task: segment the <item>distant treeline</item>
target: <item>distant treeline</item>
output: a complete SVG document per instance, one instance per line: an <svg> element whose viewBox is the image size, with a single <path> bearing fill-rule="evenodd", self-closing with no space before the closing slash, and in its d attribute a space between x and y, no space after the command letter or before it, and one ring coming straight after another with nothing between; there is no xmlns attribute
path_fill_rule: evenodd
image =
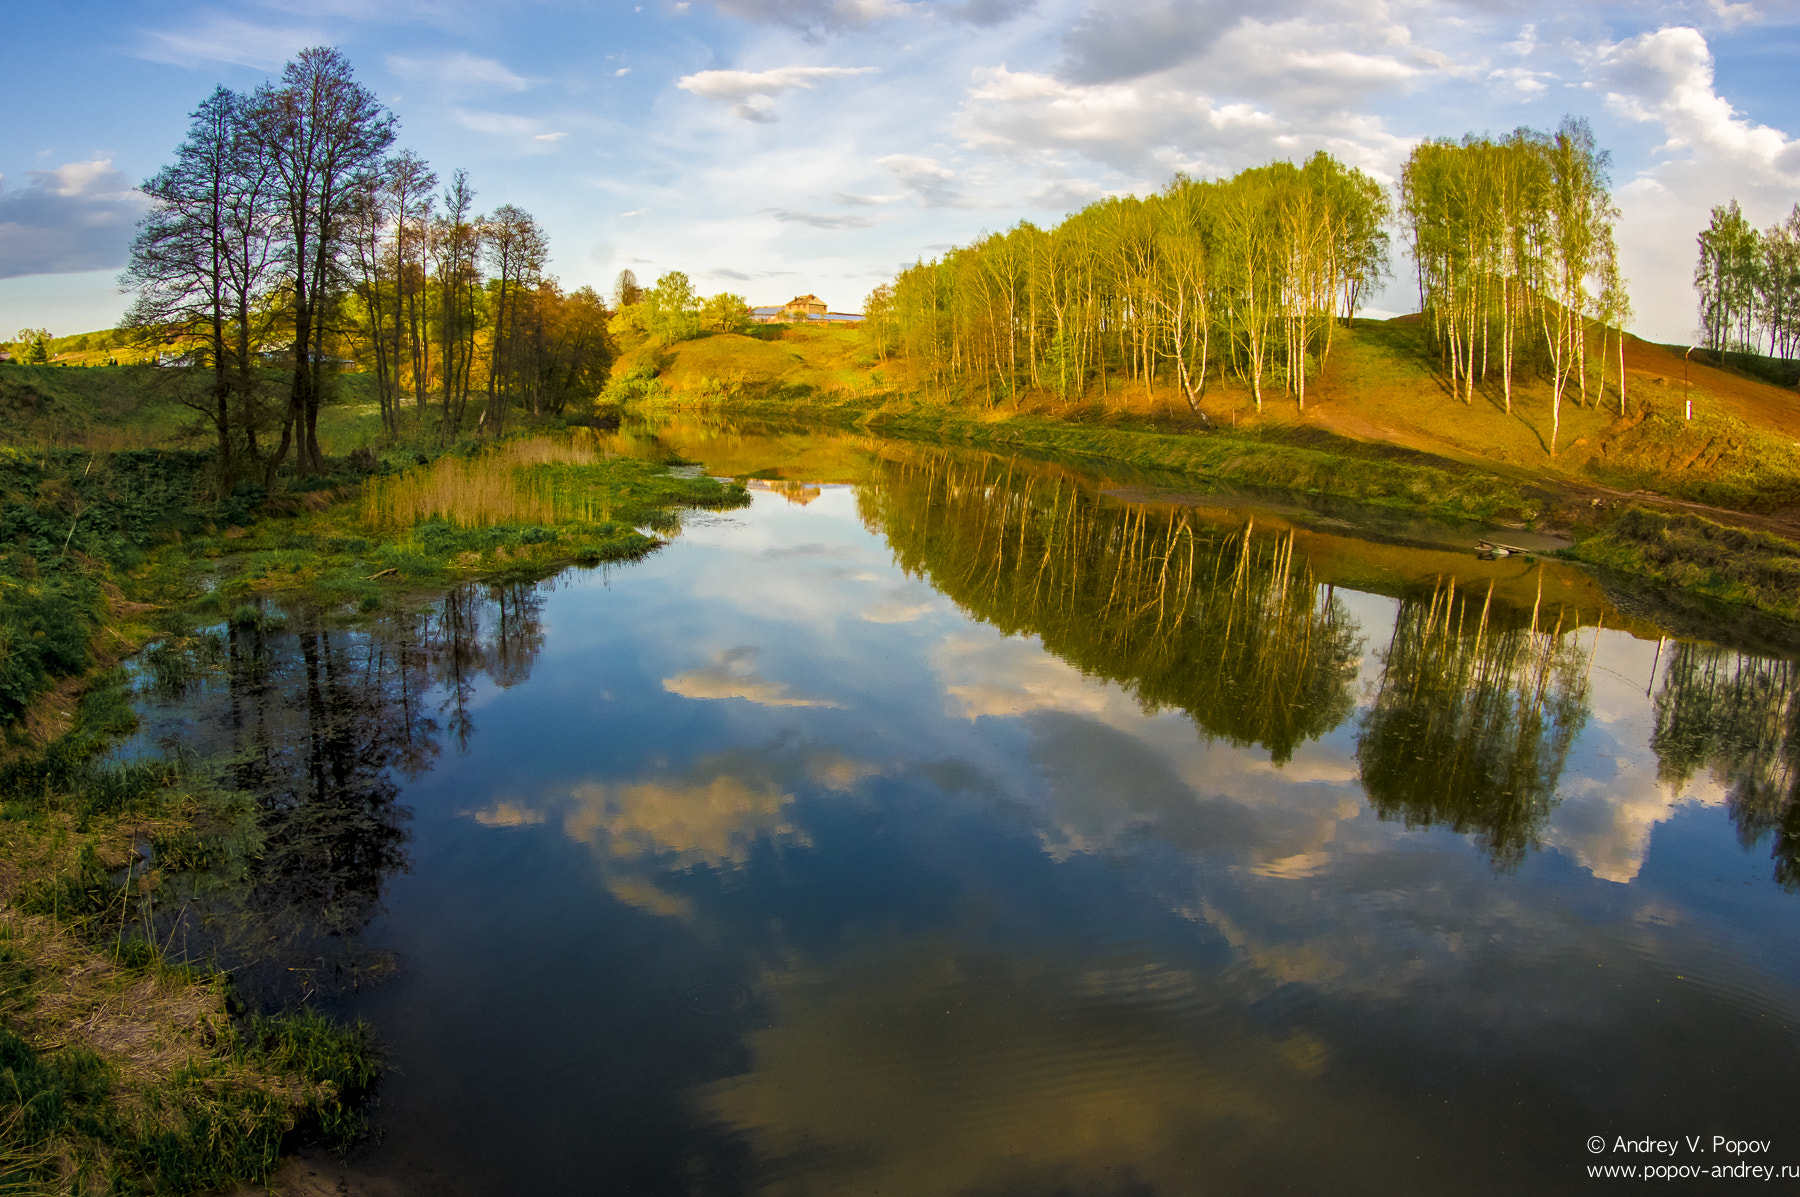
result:
<svg viewBox="0 0 1800 1197"><path fill-rule="evenodd" d="M1176 382L1191 408L1199 412L1211 375L1234 374L1250 388L1260 409L1266 387L1278 386L1304 404L1306 381L1329 355L1335 318L1350 315L1387 268L1390 201L1380 182L1320 151L1301 166L1279 161L1214 182L1179 175L1157 196L1113 198L1090 205L1047 231L1027 222L903 271L866 300L865 319L880 356L903 358L938 387L993 401L1030 389L1074 397L1118 385Z"/></svg>
<svg viewBox="0 0 1800 1197"><path fill-rule="evenodd" d="M901 358L938 390L992 402L1029 390L1076 397L1121 386L1175 385L1198 412L1211 379L1236 378L1262 407L1266 390L1277 386L1304 408L1307 383L1327 363L1337 322L1348 319L1387 272L1394 198L1380 182L1321 151L1300 165L1279 161L1212 182L1177 176L1159 195L1100 200L1045 231L1027 222L905 270L866 300L867 325L879 356ZM1552 134L1523 129L1497 141L1478 137L1422 143L1405 165L1398 214L1416 261L1428 343L1464 401L1492 376L1510 409L1515 379L1548 378L1555 420L1571 386L1586 399L1595 358L1604 391L1606 342L1630 315L1614 245L1606 156L1582 121L1567 120Z"/></svg>
<svg viewBox="0 0 1800 1197"><path fill-rule="evenodd" d="M1712 210L1710 226L1698 235L1699 255L1694 278L1698 298L1702 345L1717 352L1763 353L1789 361L1800 355L1800 203L1784 221L1759 232L1744 217L1735 199Z"/></svg>
<svg viewBox="0 0 1800 1197"><path fill-rule="evenodd" d="M137 296L123 326L170 345L169 361L205 381L186 399L214 425L224 474L257 471L270 480L293 448L303 475L324 468L315 425L333 375L353 363L373 368L384 422L396 432L409 399L422 429L432 422L446 440L462 429L472 394L483 395L482 424L497 429L511 405L553 411L598 389L612 357L605 305L590 289L566 294L544 273L548 240L529 214L509 204L478 216L467 175L459 169L439 194L436 173L410 150L392 154L396 120L355 77L337 50L317 47L300 52L280 76L245 96L219 87L200 105L174 161L141 187L155 204L140 227L124 283Z"/></svg>

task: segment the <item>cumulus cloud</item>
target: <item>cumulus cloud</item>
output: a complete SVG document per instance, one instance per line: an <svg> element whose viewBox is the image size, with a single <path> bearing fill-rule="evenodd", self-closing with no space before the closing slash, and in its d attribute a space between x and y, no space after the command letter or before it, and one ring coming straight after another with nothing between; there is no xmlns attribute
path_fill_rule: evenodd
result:
<svg viewBox="0 0 1800 1197"><path fill-rule="evenodd" d="M1711 207L1736 197L1754 223L1764 224L1786 215L1800 180L1800 143L1785 131L1750 119L1717 89L1713 56L1704 36L1693 28L1671 27L1597 47L1587 56L1588 85L1601 93L1608 108L1619 116L1657 128L1663 138L1650 162L1619 186L1617 193L1624 216L1619 228L1621 262L1633 288L1640 333L1672 339L1693 335L1694 307L1687 281L1693 267L1693 236L1707 224Z"/></svg>
<svg viewBox="0 0 1800 1197"><path fill-rule="evenodd" d="M446 90L514 93L529 89L535 82L515 73L496 60L459 51L435 56L413 57L390 55L386 60L387 66L397 75L409 81L427 83Z"/></svg>
<svg viewBox="0 0 1800 1197"><path fill-rule="evenodd" d="M709 70L681 77L676 86L697 96L733 105L732 112L741 118L761 123L770 123L777 119L769 106L770 100L791 90L811 90L819 80L875 73L874 67L784 67L757 72L737 70Z"/></svg>
<svg viewBox="0 0 1800 1197"><path fill-rule="evenodd" d="M547 821L544 813L516 802L502 801L489 807L467 813L482 827L515 828L539 825Z"/></svg>
<svg viewBox="0 0 1800 1197"><path fill-rule="evenodd" d="M571 839L604 847L611 856L624 859L674 856L683 863L742 864L756 840L766 838L803 842L807 839L790 821L794 796L766 778L722 774L701 779L661 780L618 786L587 782L572 789L574 804L564 818L564 831Z"/></svg>
<svg viewBox="0 0 1800 1197"><path fill-rule="evenodd" d="M1052 159L1070 153L1110 167L1133 179L1158 180L1179 169L1195 173L1227 172L1277 157L1296 158L1323 148L1352 164L1388 178L1411 142L1390 132L1380 118L1347 111L1319 114L1300 122L1267 107L1240 102L1224 103L1166 78L1092 85L1067 82L1048 74L1012 70L1002 66L979 71L956 122L958 131L969 146L993 153Z"/></svg>
<svg viewBox="0 0 1800 1197"><path fill-rule="evenodd" d="M1544 93L1549 85L1544 81L1555 77L1549 73L1532 71L1524 68L1503 68L1491 71L1487 77L1503 91L1509 90L1520 98L1531 99Z"/></svg>
<svg viewBox="0 0 1800 1197"><path fill-rule="evenodd" d="M1606 102L1615 112L1638 121L1660 123L1667 139L1660 148L1665 153L1685 149L1713 153L1766 174L1769 181L1793 185L1800 181L1800 145L1776 128L1750 121L1714 89L1714 59L1705 38L1693 28L1666 28L1616 44L1603 46L1596 57L1596 76L1605 89Z"/></svg>
<svg viewBox="0 0 1800 1197"><path fill-rule="evenodd" d="M840 705L828 700L795 695L787 684L764 679L753 670L757 649L740 646L721 654L713 666L688 671L663 680L664 690L683 697L702 700L741 699L763 706L836 708Z"/></svg>
<svg viewBox="0 0 1800 1197"><path fill-rule="evenodd" d="M1273 114L1240 104L1216 106L1206 97L1179 87L1124 83L1090 85L1066 82L1048 74L1010 70L1003 65L980 72L960 116L959 131L971 145L992 151L1067 150L1136 175L1153 170L1152 164L1213 164L1256 156L1281 130L1281 123Z"/></svg>
<svg viewBox="0 0 1800 1197"><path fill-rule="evenodd" d="M29 181L25 187L9 191L0 177L0 278L118 268L126 263L136 221L146 210L149 202L104 158L27 172Z"/></svg>
<svg viewBox="0 0 1800 1197"><path fill-rule="evenodd" d="M1202 54L1243 18L1244 6L1226 0L1175 0L1150 7L1111 5L1086 11L1064 35L1064 58L1058 69L1059 76L1081 83L1112 82L1136 78L1162 71ZM1260 18L1284 15L1297 6L1298 0L1266 0L1255 9Z"/></svg>

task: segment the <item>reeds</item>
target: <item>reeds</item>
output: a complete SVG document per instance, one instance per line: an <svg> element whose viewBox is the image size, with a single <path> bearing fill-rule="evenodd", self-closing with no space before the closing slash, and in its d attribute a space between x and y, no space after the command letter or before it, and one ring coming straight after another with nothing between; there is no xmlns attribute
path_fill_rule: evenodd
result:
<svg viewBox="0 0 1800 1197"><path fill-rule="evenodd" d="M599 439L590 429L577 429L566 439L542 437L510 441L470 458L446 457L404 474L372 481L365 490L364 523L377 532L406 528L435 517L467 528L511 524L603 523L611 519L613 503L606 488L583 485L582 470L605 461Z"/></svg>

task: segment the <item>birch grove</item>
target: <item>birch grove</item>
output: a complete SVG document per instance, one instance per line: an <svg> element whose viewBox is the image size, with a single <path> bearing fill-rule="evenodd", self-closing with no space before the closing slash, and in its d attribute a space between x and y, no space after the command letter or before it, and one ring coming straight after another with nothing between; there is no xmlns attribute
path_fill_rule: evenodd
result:
<svg viewBox="0 0 1800 1197"><path fill-rule="evenodd" d="M877 358L908 363L919 383L946 398L989 404L1027 392L1050 392L1068 399L1154 393L1156 387L1175 388L1193 412L1200 413L1211 381L1230 376L1250 391L1258 408L1275 392L1304 407L1307 387L1328 360L1337 319L1347 319L1387 270L1390 200L1381 183L1321 152L1300 166L1280 161L1214 182L1178 175L1159 195L1101 200L1045 231L1027 222L908 269L868 298L864 313Z"/></svg>
<svg viewBox="0 0 1800 1197"><path fill-rule="evenodd" d="M1402 173L1400 214L1417 271L1420 306L1428 348L1441 362L1455 398L1472 404L1478 387L1494 386L1510 415L1520 381L1542 379L1550 384L1552 424L1548 451L1555 456L1563 403L1572 386L1581 402L1598 404L1603 396L1608 347L1616 342L1620 358L1616 392L1623 412L1623 325L1630 315L1612 231L1618 213L1609 195L1608 154L1597 146L1585 122L1568 119L1552 134L1522 128L1499 140L1476 136L1424 142L1415 148ZM1589 394L1591 366L1598 366L1598 386Z"/></svg>

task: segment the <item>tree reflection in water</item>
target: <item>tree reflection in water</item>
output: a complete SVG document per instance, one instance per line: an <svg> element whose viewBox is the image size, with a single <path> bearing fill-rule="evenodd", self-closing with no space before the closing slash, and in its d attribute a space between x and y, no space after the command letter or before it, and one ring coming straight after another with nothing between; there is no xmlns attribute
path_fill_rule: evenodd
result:
<svg viewBox="0 0 1800 1197"><path fill-rule="evenodd" d="M1238 745L1263 745L1276 763L1287 762L1300 744L1334 730L1351 711L1360 639L1343 606L1296 555L1294 533L1256 535L1253 520L1237 531L1209 527L1182 509L1108 503L1073 478L1016 470L1009 463L942 453L902 462L886 461L857 495L864 523L886 535L898 564L911 576L927 578L971 614L1008 634L1036 634L1046 649L1089 674L1113 681L1134 693L1148 713L1177 708L1190 714L1202 734Z"/></svg>
<svg viewBox="0 0 1800 1197"><path fill-rule="evenodd" d="M1588 670L1591 654L1577 636L1565 635L1565 611L1543 628L1545 613L1534 607L1529 614L1501 609L1494 601L1491 581L1484 594L1459 593L1454 580L1437 582L1427 601L1402 600L1374 701L1364 715L1357 750L1363 785L1379 816L1413 827L1445 826L1475 837L1499 868L1515 867L1538 842L1542 825L1556 803L1557 786L1571 746L1588 718Z"/></svg>
<svg viewBox="0 0 1800 1197"><path fill-rule="evenodd" d="M1770 838L1775 879L1788 890L1800 890L1800 679L1795 661L1747 655L1704 643L1676 644L1655 700L1655 728L1650 742L1658 758L1661 779L1683 788L1701 768L1708 768L1727 791L1728 808L1742 846L1749 849Z"/></svg>
<svg viewBox="0 0 1800 1197"><path fill-rule="evenodd" d="M543 640L537 583L458 586L425 610L398 614L356 629L340 627L301 611L290 628L229 627L215 676L178 699L183 719L162 743L223 762L221 809L237 811L239 858L228 862L216 848L203 854L208 868L184 879L182 901L165 906L159 937L190 959L209 959L233 971L239 993L254 1002L277 1003L296 992L332 991L390 967L387 958L361 950L356 937L378 911L386 878L407 867L408 810L397 802L400 778L416 777L434 766L445 728L461 749L474 731L469 700L481 675L505 687L527 678ZM217 844L228 838L216 818L207 829Z"/></svg>

